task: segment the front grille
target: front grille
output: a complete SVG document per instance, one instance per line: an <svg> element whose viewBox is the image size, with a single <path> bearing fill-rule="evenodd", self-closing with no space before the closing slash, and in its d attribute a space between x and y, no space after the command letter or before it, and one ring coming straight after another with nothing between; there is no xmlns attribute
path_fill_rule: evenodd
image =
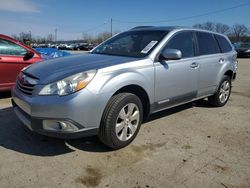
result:
<svg viewBox="0 0 250 188"><path fill-rule="evenodd" d="M23 93L27 95L32 95L35 85L38 84L38 79L32 76L33 75L28 75L25 73L21 72L18 76L17 78L16 85L17 89Z"/></svg>
<svg viewBox="0 0 250 188"><path fill-rule="evenodd" d="M16 85L19 90L25 94L30 95L32 95L34 88L35 85L32 84L22 83L17 79L17 81Z"/></svg>

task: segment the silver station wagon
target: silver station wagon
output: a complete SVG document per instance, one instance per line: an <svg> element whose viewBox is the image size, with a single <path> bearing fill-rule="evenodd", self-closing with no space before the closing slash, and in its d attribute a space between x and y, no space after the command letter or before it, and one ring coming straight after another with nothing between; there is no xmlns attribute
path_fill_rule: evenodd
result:
<svg viewBox="0 0 250 188"><path fill-rule="evenodd" d="M97 135L104 144L114 149L122 148L132 142L139 130L143 119L153 113L179 105L207 97L211 105L218 107L224 106L230 97L232 81L236 78L237 60L237 54L227 37L217 33L189 28L173 27L155 27L147 26L137 27L117 35L104 42L86 54L67 57L36 63L23 69L16 80L16 85L12 92L12 99L14 110L18 118L31 130L44 135L62 138L78 138L86 136Z"/></svg>

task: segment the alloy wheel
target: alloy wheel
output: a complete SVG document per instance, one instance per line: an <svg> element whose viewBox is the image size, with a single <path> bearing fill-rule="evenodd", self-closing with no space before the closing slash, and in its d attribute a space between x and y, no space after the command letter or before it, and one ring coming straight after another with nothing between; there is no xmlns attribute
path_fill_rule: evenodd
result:
<svg viewBox="0 0 250 188"><path fill-rule="evenodd" d="M225 80L221 85L219 96L219 99L221 103L225 103L227 100L229 96L230 92L230 85L229 81Z"/></svg>
<svg viewBox="0 0 250 188"><path fill-rule="evenodd" d="M137 105L133 103L128 103L130 104L126 104L120 111L118 115L118 117L116 121L116 125L115 129L117 138L122 141L126 141L130 139L133 136L137 129L139 124L140 118L140 114L139 109Z"/></svg>

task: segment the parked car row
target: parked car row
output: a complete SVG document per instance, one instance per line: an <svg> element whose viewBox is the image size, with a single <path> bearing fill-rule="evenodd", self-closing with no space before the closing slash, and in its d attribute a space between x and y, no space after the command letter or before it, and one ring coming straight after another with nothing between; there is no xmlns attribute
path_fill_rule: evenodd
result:
<svg viewBox="0 0 250 188"><path fill-rule="evenodd" d="M85 43L74 43L68 44L64 43L56 44L49 44L51 43L45 44L38 44L34 43L30 45L34 48L56 48L60 50L82 50L87 51L91 50L94 46L93 44Z"/></svg>

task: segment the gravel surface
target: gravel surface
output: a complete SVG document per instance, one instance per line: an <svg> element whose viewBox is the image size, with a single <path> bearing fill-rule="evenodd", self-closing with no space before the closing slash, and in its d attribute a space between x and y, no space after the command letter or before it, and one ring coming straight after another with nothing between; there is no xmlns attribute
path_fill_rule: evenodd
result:
<svg viewBox="0 0 250 188"><path fill-rule="evenodd" d="M149 120L142 125L140 132L134 142L126 148L116 151L111 151L102 145L96 137L73 140L61 140L45 137L29 131L18 120L11 109L10 93L0 93L0 187L54 187L125 187L132 188L153 187L158 188L167 187L194 188L198 187L209 188L250 188L250 59L239 59L239 67L237 80L233 84L233 89L231 97L227 105L221 108L211 108L205 100L184 105L152 115Z"/></svg>

